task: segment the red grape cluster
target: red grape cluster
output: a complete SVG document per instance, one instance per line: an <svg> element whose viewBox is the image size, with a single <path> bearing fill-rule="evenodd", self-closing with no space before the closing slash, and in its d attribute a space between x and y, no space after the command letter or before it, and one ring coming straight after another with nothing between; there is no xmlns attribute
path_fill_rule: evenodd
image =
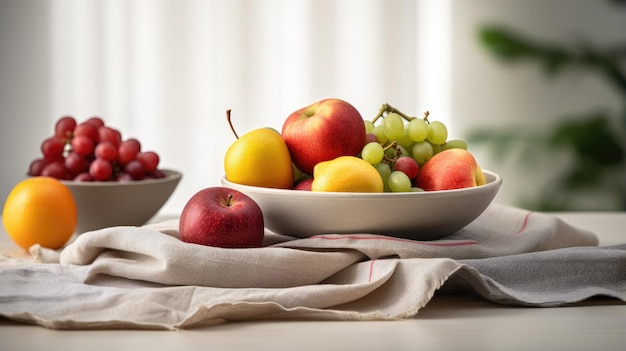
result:
<svg viewBox="0 0 626 351"><path fill-rule="evenodd" d="M56 121L53 135L44 140L41 145L42 157L36 159L31 162L28 173L31 176L48 176L63 180L92 181L139 180L165 177L164 173L158 169L159 158L158 154L152 151L141 151L141 144L137 139L131 138L123 140L120 131L105 124L101 117L92 117L79 124L72 116L64 116Z"/></svg>

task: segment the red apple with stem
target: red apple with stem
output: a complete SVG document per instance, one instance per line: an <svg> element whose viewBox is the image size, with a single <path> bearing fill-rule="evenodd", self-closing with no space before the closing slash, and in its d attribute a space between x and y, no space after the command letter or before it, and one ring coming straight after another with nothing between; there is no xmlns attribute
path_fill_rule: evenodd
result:
<svg viewBox="0 0 626 351"><path fill-rule="evenodd" d="M290 152L293 162L302 172L311 175L314 167L317 163L334 159L340 156L356 156L364 146L366 138L365 125L361 115L355 107L343 100L331 98L322 100L300 109L289 115L283 125L281 134Z"/></svg>
<svg viewBox="0 0 626 351"><path fill-rule="evenodd" d="M486 180L482 171L473 155L465 149L450 149L439 152L425 163L421 167L415 184L426 191L445 190L473 187L485 184Z"/></svg>
<svg viewBox="0 0 626 351"><path fill-rule="evenodd" d="M209 187L198 192L189 199L182 211L179 224L180 239L184 242L226 248L249 248L262 246L264 235L264 222L262 210L252 198L236 190L224 187Z"/></svg>

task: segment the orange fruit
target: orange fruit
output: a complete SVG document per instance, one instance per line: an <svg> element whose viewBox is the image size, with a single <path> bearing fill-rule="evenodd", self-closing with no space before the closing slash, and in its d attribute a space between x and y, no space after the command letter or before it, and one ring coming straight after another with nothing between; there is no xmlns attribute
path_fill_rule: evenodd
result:
<svg viewBox="0 0 626 351"><path fill-rule="evenodd" d="M372 193L383 192L384 187L382 178L374 166L363 160L357 157L351 156L341 156L331 160L318 163L314 168L313 183L312 181L311 191L328 192L367 192Z"/></svg>
<svg viewBox="0 0 626 351"><path fill-rule="evenodd" d="M3 224L8 235L17 245L27 250L34 244L38 244L45 248L54 249L61 248L71 237L76 227L77 221L77 207L73 196L69 189L58 180L50 177L32 177L19 182L10 192L5 202L2 217Z"/></svg>

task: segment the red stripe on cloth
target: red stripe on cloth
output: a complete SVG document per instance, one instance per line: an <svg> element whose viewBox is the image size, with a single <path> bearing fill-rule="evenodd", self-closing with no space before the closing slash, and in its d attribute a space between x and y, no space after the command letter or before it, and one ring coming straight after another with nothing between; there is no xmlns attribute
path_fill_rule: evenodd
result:
<svg viewBox="0 0 626 351"><path fill-rule="evenodd" d="M518 234L520 234L527 226L530 215L531 217L532 212L528 212L524 218L522 225L517 231L513 233L513 235Z"/></svg>
<svg viewBox="0 0 626 351"><path fill-rule="evenodd" d="M476 245L480 243L473 241L447 242L429 242L417 241L406 239L390 237L383 237L377 236L371 237L367 237L355 235L342 235L334 237L329 236L325 235L317 235L309 238L312 239L337 240L353 239L351 240L383 240L404 242L414 244L428 246L439 246L444 247L457 246Z"/></svg>
<svg viewBox="0 0 626 351"><path fill-rule="evenodd" d="M372 259L370 264L369 275L368 282L371 282L372 281L373 271L374 264L376 260L374 259Z"/></svg>

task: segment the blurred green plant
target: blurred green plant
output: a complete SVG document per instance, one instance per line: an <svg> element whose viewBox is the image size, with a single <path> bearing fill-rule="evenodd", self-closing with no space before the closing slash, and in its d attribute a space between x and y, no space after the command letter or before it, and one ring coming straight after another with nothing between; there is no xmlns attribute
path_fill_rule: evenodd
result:
<svg viewBox="0 0 626 351"><path fill-rule="evenodd" d="M549 157L554 154L565 151L571 155L573 161L553 179L542 185L543 190L536 199L525 198L520 200L520 206L539 211L588 210L576 198L591 193L601 193L608 200L602 210L626 210L626 104L619 117L605 111L592 111L579 115L570 115L557 118L550 128L539 130L523 130L518 127L501 130L478 130L470 133L467 138L470 143L489 143L496 160L510 159L516 148L524 164L536 157ZM580 41L569 46L552 43L542 43L522 36L511 30L498 26L485 26L479 30L479 41L485 49L506 63L528 62L540 65L546 75L553 78L560 74L584 71L599 75L626 100L626 45L607 48L596 47L585 41Z"/></svg>

